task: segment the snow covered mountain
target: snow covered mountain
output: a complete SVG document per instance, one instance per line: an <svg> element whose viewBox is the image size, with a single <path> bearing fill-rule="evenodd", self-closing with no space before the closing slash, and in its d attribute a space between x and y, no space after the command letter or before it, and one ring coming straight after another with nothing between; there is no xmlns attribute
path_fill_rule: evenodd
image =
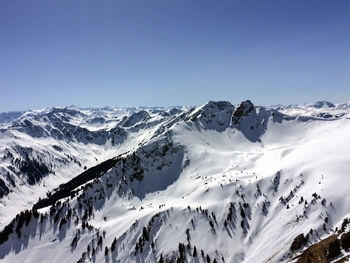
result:
<svg viewBox="0 0 350 263"><path fill-rule="evenodd" d="M350 105L346 103L336 105L324 101L302 106L255 107L249 100L235 106L228 102L211 102L198 107L150 108L121 108L81 109L76 107L54 108L35 111L0 114L0 228L0 262L62 262L332 262L344 262L349 259L350 178Z"/></svg>

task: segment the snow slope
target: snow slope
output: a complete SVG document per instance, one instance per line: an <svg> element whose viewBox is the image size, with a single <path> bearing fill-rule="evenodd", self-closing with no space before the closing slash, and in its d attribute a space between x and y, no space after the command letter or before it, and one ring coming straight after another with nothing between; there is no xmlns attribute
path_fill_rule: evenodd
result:
<svg viewBox="0 0 350 263"><path fill-rule="evenodd" d="M74 117L65 120L65 128L71 125L100 133L119 128L126 137L114 144L109 136L86 141L87 132L81 132L77 135L53 138L43 119L52 111L45 112L39 119L40 127L45 127L48 135L37 137L31 133L33 129L21 131L12 125L6 127L1 135L1 150L15 144L33 148L38 154L47 151L48 146L59 143L65 147L65 151L80 162L81 166L75 164L74 160L52 170L56 174L49 174L31 185L24 183L13 187L11 192L3 197L0 212L3 227L10 223L0 236L0 262L45 262L49 256L51 262L156 262L160 261L185 262L236 262L288 262L298 253L290 249L293 239L301 233L306 235L310 230L308 246L332 234L342 223L343 219L350 216L349 197L350 130L349 107L344 104L333 107L318 107L322 104L273 108L256 107L248 100L235 107L228 102L210 102L202 106L191 108L122 110L122 109L93 110L74 109ZM83 165L90 167L112 157L116 157L114 166L106 172L96 172L94 180L83 181L58 202L51 197L64 188L52 189L83 172ZM53 190L47 201L53 200L51 206L35 205L38 211L23 213L13 220L15 213L25 208L30 209L39 197L44 198L47 190ZM38 119L38 115L20 117L20 122L30 118ZM61 157L58 153L49 151L48 156ZM4 160L1 164L5 168L10 164ZM20 174L18 178L26 178ZM30 191L35 192L28 197Z"/></svg>
<svg viewBox="0 0 350 263"><path fill-rule="evenodd" d="M91 167L105 160L133 149L147 136L145 126L151 127L164 118L162 114L171 116L177 109L163 109L159 115L159 108L146 109L151 116L147 122L139 123L134 121L134 125L130 125L126 128L121 126L125 121L132 122L140 109L133 108L127 109L114 108L92 109L81 109L72 107L36 110L23 113L9 122L3 121L0 125L0 224L1 228L11 220L21 210L30 208L39 198L45 197L46 193L80 173L86 168ZM140 132L140 126L144 127Z"/></svg>

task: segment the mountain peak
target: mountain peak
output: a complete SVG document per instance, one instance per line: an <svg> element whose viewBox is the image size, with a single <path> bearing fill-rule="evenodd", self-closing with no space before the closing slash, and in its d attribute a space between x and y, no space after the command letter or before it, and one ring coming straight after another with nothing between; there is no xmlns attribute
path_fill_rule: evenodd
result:
<svg viewBox="0 0 350 263"><path fill-rule="evenodd" d="M328 101L322 100L323 101L318 101L312 105L313 107L318 108L322 108L326 107L327 108L332 108L336 106L332 103Z"/></svg>
<svg viewBox="0 0 350 263"><path fill-rule="evenodd" d="M219 110L220 111L230 108L234 107L233 106L230 102L226 101L209 101L205 104L204 104L203 108L215 108Z"/></svg>
<svg viewBox="0 0 350 263"><path fill-rule="evenodd" d="M240 104L235 110L232 117L232 123L234 124L238 124L240 121L242 117L246 116L251 112L255 110L255 106L254 105L250 100L247 100L240 103Z"/></svg>

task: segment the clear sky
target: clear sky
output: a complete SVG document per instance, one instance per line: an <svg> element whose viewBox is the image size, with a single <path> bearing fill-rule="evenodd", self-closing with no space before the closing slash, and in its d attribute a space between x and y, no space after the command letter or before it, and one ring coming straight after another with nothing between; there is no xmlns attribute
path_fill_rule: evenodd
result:
<svg viewBox="0 0 350 263"><path fill-rule="evenodd" d="M34 109L43 107L73 105L85 107L114 106L151 106L196 105L212 100L226 100L236 103L249 98L256 104L261 105L302 103L325 99L335 102L350 101L350 0L344 0L244 0L240 1L176 0L143 1L123 0L0 0L0 111Z"/></svg>

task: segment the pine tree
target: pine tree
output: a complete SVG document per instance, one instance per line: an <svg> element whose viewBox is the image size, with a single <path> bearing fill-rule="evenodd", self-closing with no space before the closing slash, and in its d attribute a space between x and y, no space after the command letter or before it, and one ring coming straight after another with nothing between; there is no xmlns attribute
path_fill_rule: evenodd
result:
<svg viewBox="0 0 350 263"><path fill-rule="evenodd" d="M209 223L212 229L213 227L214 229L214 225L212 221L210 219Z"/></svg>
<svg viewBox="0 0 350 263"><path fill-rule="evenodd" d="M344 250L349 250L350 248L350 232L343 234L341 238L341 245Z"/></svg>
<svg viewBox="0 0 350 263"><path fill-rule="evenodd" d="M71 243L71 247L73 247L77 244L78 240L78 238L76 234Z"/></svg>
<svg viewBox="0 0 350 263"><path fill-rule="evenodd" d="M327 257L328 259L333 258L337 256L341 253L340 244L339 240L337 239L333 240L335 241L330 242L329 247L329 251Z"/></svg>
<svg viewBox="0 0 350 263"><path fill-rule="evenodd" d="M193 253L193 257L197 257L197 251L196 246L194 246Z"/></svg>
<svg viewBox="0 0 350 263"><path fill-rule="evenodd" d="M98 245L102 245L103 241L102 236L100 236L98 241Z"/></svg>
<svg viewBox="0 0 350 263"><path fill-rule="evenodd" d="M60 230L62 226L67 223L67 221L65 217L63 217L60 222L59 227Z"/></svg>
<svg viewBox="0 0 350 263"><path fill-rule="evenodd" d="M243 209L241 207L241 217L244 218L245 218L245 213Z"/></svg>
<svg viewBox="0 0 350 263"><path fill-rule="evenodd" d="M148 233L146 227L143 227L143 236L144 240L149 241L149 238Z"/></svg>
<svg viewBox="0 0 350 263"><path fill-rule="evenodd" d="M116 241L116 237L112 243L111 248L112 252L114 252L117 240Z"/></svg>
<svg viewBox="0 0 350 263"><path fill-rule="evenodd" d="M241 224L242 230L244 227L244 219L243 221L242 219Z"/></svg>

